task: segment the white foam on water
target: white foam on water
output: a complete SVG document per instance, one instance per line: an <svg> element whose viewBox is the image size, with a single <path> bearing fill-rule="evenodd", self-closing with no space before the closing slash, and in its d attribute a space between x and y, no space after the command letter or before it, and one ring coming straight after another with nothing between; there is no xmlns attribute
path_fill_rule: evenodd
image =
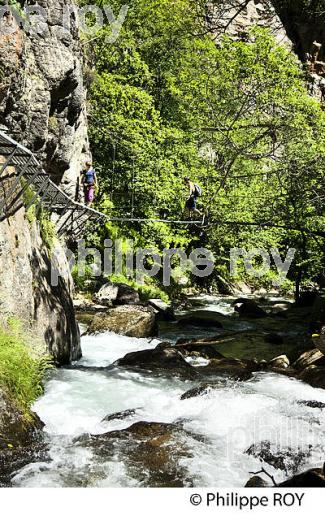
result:
<svg viewBox="0 0 325 520"><path fill-rule="evenodd" d="M82 337L82 347L83 357L76 365L89 366L104 367L109 365L129 352L155 348L159 341L154 339L150 341L146 339L130 338L109 332L100 334Z"/></svg>
<svg viewBox="0 0 325 520"><path fill-rule="evenodd" d="M245 453L252 444L268 440L271 444L284 449L290 447L308 454L308 458L302 463L301 469L323 465L324 453L325 410L310 408L297 402L303 400L325 401L325 390L313 388L296 380L276 374L259 373L250 381L237 383L220 379L220 386L190 399L180 400L182 394L200 383L157 377L150 373L134 372L119 368L105 368L128 352L154 347L157 343L104 333L96 336L83 336L82 341L83 357L73 369L55 370L46 384L45 393L35 404L34 409L45 423L45 430L50 440L50 462L30 464L17 473L13 479L13 485L26 487L81 486L98 486L117 487L142 485L134 476L129 474L127 463L117 452L110 458L100 461L90 449L73 444L73 438L84 433L97 434L125 428L138 421L153 421L170 423L181 420L190 436L187 440L192 454L191 458L184 457L180 462L192 477L196 486L243 486L249 478L249 472L261 470L262 463L257 459ZM134 414L121 420L103 421L104 416L127 409L136 409ZM278 481L285 480L285 473L263 464Z"/></svg>

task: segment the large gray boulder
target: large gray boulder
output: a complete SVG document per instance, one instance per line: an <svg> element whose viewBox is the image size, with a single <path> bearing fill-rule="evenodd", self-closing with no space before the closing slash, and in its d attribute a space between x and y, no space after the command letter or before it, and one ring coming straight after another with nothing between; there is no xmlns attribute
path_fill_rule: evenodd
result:
<svg viewBox="0 0 325 520"><path fill-rule="evenodd" d="M94 334L109 331L119 334L131 337L149 337L155 335L156 331L156 321L154 312L150 309L146 307L137 305L124 305L109 310L105 313L100 313L95 316L88 329L87 334Z"/></svg>
<svg viewBox="0 0 325 520"><path fill-rule="evenodd" d="M94 295L93 300L95 302L99 304L104 306L111 305L116 301L118 295L118 291L119 289L117 285L112 283L108 283L104 285L103 285L99 291Z"/></svg>
<svg viewBox="0 0 325 520"><path fill-rule="evenodd" d="M266 317L267 315L266 311L260 307L257 303L252 300L246 299L240 299L235 302L234 307L235 312L237 312L241 317L251 319L256 319Z"/></svg>
<svg viewBox="0 0 325 520"><path fill-rule="evenodd" d="M138 304L140 301L140 299L138 291L132 287L126 284L122 283L105 283L95 295L93 299L95 302L101 305L121 305Z"/></svg>

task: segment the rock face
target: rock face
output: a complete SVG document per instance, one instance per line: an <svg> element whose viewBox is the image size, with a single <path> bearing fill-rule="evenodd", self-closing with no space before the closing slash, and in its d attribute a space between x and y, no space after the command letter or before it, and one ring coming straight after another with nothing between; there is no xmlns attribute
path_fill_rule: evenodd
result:
<svg viewBox="0 0 325 520"><path fill-rule="evenodd" d="M302 63L306 64L310 94L324 104L325 87L325 11L314 3L303 0L288 1L278 0L221 0L210 5L207 9L206 19L210 31L214 33L216 39L220 39L222 34L226 33L235 39L248 40L250 28L255 25L268 28L280 44L295 52ZM315 48L314 42L321 45L319 52Z"/></svg>
<svg viewBox="0 0 325 520"><path fill-rule="evenodd" d="M276 10L288 36L294 44L296 52L301 60L305 62L305 57L306 53L311 53L314 40L325 45L325 14L323 9L315 9L308 9L308 3L303 0L295 0L295 2L279 0L270 0ZM324 61L325 55L325 47L320 51L319 60ZM315 12L312 15L312 10Z"/></svg>
<svg viewBox="0 0 325 520"><path fill-rule="evenodd" d="M14 132L14 137L35 152L46 169L57 183L61 183L67 193L75 198L77 183L82 165L89 154L89 147L87 133L86 100L86 91L83 78L83 62L78 37L78 18L73 14L69 17L64 16L65 11L74 5L73 0L39 0L38 5L45 10L46 16L36 24L36 17L31 17L31 25L21 28L14 18L8 16L1 20L0 43L0 124L5 125L10 132ZM34 2L22 1L18 3L25 7Z"/></svg>
<svg viewBox="0 0 325 520"><path fill-rule="evenodd" d="M210 12L210 17L209 21L217 35L225 31L235 38L247 38L249 29L255 25L270 28L278 42L292 49L292 43L288 37L286 31L277 14L271 1L267 0L251 0L244 2L240 0L234 1L225 0L214 4Z"/></svg>
<svg viewBox="0 0 325 520"><path fill-rule="evenodd" d="M0 223L0 319L4 320L10 316L14 316L22 320L26 327L31 328L35 336L35 351L40 346L44 345L57 363L64 364L81 357L79 328L75 319L74 310L71 296L72 292L72 283L67 266L64 270L67 273L65 279L59 277L57 285L51 283L51 260L49 252L43 244L37 222L29 223L26 218L23 208L12 217ZM67 261L64 252L57 243L54 248L58 252L57 261L64 267Z"/></svg>
<svg viewBox="0 0 325 520"><path fill-rule="evenodd" d="M5 443L8 448L8 444L16 447L17 443L27 442L33 434L39 430L43 426L40 420L36 415L31 421L27 420L24 415L11 400L4 390L0 388L0 442ZM4 448L6 446L1 446L0 450Z"/></svg>
<svg viewBox="0 0 325 520"><path fill-rule="evenodd" d="M41 441L41 431L44 425L36 414L27 420L26 417L4 390L0 388L0 487L5 486L7 487L11 485L12 472L17 471L24 466L33 462L37 462L39 458L45 458L45 446Z"/></svg>
<svg viewBox="0 0 325 520"><path fill-rule="evenodd" d="M149 337L155 334L156 330L156 324L154 312L150 309L145 307L134 305L124 305L107 311L107 313L100 313L95 316L89 327L88 332L90 334L94 334L107 331L111 331L120 334L131 337L139 337L137 338Z"/></svg>

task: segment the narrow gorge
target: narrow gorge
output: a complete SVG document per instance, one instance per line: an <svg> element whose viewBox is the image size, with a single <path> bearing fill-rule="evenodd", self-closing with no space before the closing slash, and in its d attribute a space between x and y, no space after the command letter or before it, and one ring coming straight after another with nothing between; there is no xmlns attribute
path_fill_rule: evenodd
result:
<svg viewBox="0 0 325 520"><path fill-rule="evenodd" d="M38 4L28 1L1 2L0 27L0 487L297 487L324 487L325 331L324 265L325 5L323 1L232 0L228 1L173 0L124 2L112 0L106 13L100 0L91 2L67 0L38 0ZM36 163L35 175L47 176L68 198L67 204L45 203L44 192L25 175L28 167L21 162L24 148ZM213 257L213 270L205 278L167 252L189 256L202 248ZM87 199L86 176L91 173L95 200ZM187 187L198 189L194 206L188 206ZM293 250L295 254L284 278L280 268ZM172 282L165 284L165 272L154 269L166 267L166 250ZM60 273L53 282L54 262ZM272 260L265 271L265 253ZM110 259L113 272L104 272Z"/></svg>

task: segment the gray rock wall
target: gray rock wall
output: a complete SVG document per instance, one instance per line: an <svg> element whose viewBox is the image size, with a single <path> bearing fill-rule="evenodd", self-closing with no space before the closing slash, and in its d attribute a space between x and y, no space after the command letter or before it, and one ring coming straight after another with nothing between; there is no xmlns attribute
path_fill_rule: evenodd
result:
<svg viewBox="0 0 325 520"><path fill-rule="evenodd" d="M26 218L25 211L23 207L12 217L0 223L0 320L4 321L11 316L18 317L35 338L34 347L37 353L49 352L58 364L66 364L81 357L79 329L75 318L72 297L72 283L65 255L58 241L54 247L56 255L65 274L64 278L60 278L56 286L51 283L51 252L43 245L37 221L30 223Z"/></svg>
<svg viewBox="0 0 325 520"><path fill-rule="evenodd" d="M81 166L89 154L86 107L86 92L83 79L83 58L78 37L78 20L72 14L68 23L64 16L63 8L75 5L71 0L38 0L38 4L46 10L46 17L39 22L36 30L25 24L23 28L18 20L2 11L0 18L0 125L5 125L14 138L32 150L55 181L61 184L68 194L74 197ZM35 335L35 350L43 346L52 354L56 362L63 364L80 357L80 339L72 302L72 282L68 274L65 279L60 279L57 287L51 286L50 279L51 271L50 254L43 244L37 223L29 224L23 208L16 215L0 224L0 321L12 315L18 316ZM62 248L58 260L64 267L66 260ZM21 1L21 6L29 6L36 3L32 1Z"/></svg>
<svg viewBox="0 0 325 520"><path fill-rule="evenodd" d="M6 17L1 20L0 31L0 124L6 125L15 138L34 151L54 180L62 185L69 195L75 196L77 180L83 163L89 156L89 147L87 131L86 94L83 77L83 57L78 35L78 19L73 14L68 18L64 16L65 9L74 5L73 0L38 0L38 4L46 11L46 23L42 20L36 25L20 27L16 20ZM21 3L27 6L36 2L27 1Z"/></svg>

